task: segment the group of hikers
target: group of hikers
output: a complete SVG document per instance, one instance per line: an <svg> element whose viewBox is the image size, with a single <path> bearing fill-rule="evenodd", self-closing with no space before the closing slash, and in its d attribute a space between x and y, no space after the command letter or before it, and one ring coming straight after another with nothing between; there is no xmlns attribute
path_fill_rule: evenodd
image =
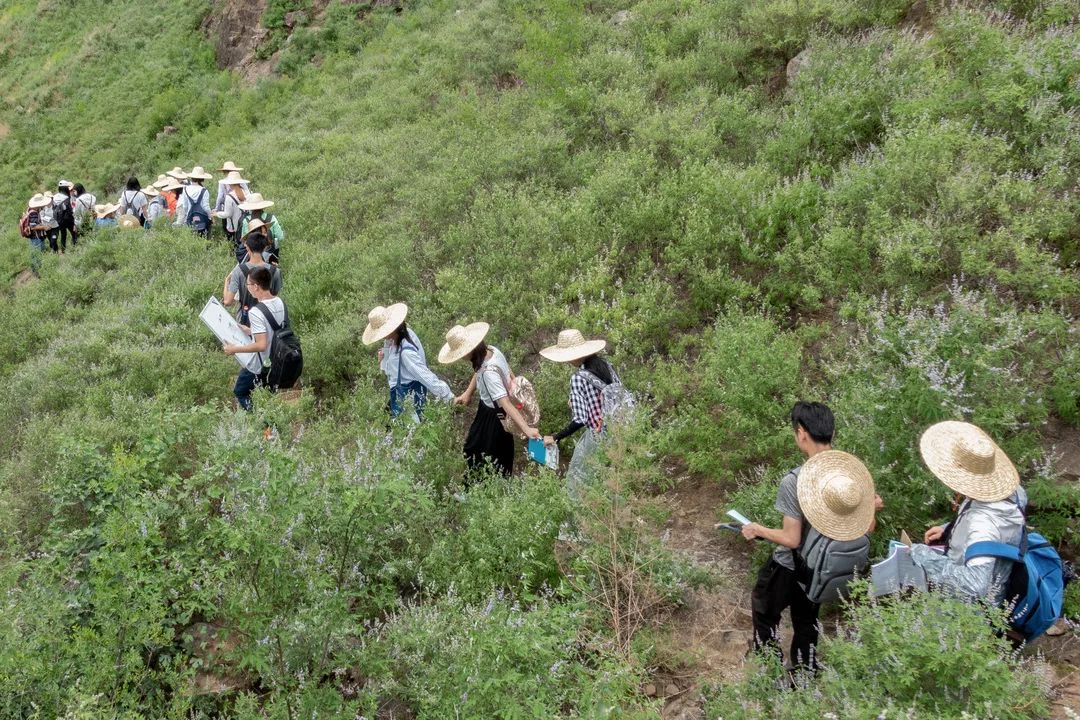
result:
<svg viewBox="0 0 1080 720"><path fill-rule="evenodd" d="M488 322L455 325L447 331L436 359L446 365L467 360L472 370L468 386L458 395L429 367L422 341L406 321L410 307L400 303L372 308L361 337L364 346L382 342L376 357L388 384L388 415L421 421L428 398L465 406L478 394L477 410L462 447L471 479L486 468L509 477L514 467L515 435L557 453L558 443L580 433L565 474L568 493L579 501L595 472L590 462L634 399L605 355L606 340L587 338L575 328L559 332L556 343L539 351L542 358L575 367L569 382L569 423L553 433L540 433L538 404L531 382L513 372L505 354L490 341ZM237 262L223 281L223 304L232 309L249 342L222 344L225 355L246 355L233 389L238 406L250 412L254 388L262 386L272 391L293 387L302 369L302 357L281 296L281 224L265 211L274 204L253 191L232 161L224 164L212 212L206 182L213 178L201 168L173 168L147 188L131 177L116 203L101 204L80 184L61 180L55 193L35 194L22 221L36 259L47 241L53 252L65 252L68 235L73 245L88 227L150 228L162 224L183 225L208 238L213 216L221 220L223 233L232 242ZM790 609L793 631L789 655L794 666L814 669L820 605L839 596L850 579L869 565L869 538L883 503L865 466L853 455L833 449L834 415L824 403L799 401L789 413L795 444L807 460L781 478L774 507L784 518L778 529L747 521L738 529L747 540L763 539L777 545L768 563L761 569L751 596L754 647L781 655L777 634L783 609ZM994 606L1024 593L1015 581L1018 567L1037 575L1045 597L1038 622L1029 606L1011 616L1028 639L1044 632L1061 611L1065 569L1055 552L1044 569L1024 562L1049 546L1025 527L1026 496L1013 463L984 431L968 423L946 420L924 431L918 447L929 470L955 494L956 517L946 525L926 530L922 543L910 546L910 560L923 570L929 583Z"/></svg>

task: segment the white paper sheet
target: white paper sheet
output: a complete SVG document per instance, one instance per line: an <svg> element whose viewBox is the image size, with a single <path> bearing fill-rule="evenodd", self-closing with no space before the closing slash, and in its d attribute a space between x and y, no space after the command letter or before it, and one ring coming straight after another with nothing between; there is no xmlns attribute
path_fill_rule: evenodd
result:
<svg viewBox="0 0 1080 720"><path fill-rule="evenodd" d="M222 343L244 345L252 342L252 338L243 331L235 319L224 305L212 295L198 316ZM241 366L247 368L254 357L255 353L239 353L233 356Z"/></svg>

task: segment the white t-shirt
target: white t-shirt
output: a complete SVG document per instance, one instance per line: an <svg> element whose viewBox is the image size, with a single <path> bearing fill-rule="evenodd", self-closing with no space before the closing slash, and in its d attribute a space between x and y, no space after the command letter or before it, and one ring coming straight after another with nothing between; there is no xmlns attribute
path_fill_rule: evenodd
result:
<svg viewBox="0 0 1080 720"><path fill-rule="evenodd" d="M144 218L146 214L146 207L148 203L147 196L140 190L124 190L118 200L118 204L129 214L137 216L141 214Z"/></svg>
<svg viewBox="0 0 1080 720"><path fill-rule="evenodd" d="M254 354L248 364L248 370L256 374L260 373L269 359L274 333L260 309L252 308L249 312L249 324L253 340L259 334L266 334L267 345L265 351ZM285 305L282 299L278 297L274 297L262 302L268 307L279 326L283 324L285 319Z"/></svg>
<svg viewBox="0 0 1080 720"><path fill-rule="evenodd" d="M477 385L481 401L487 406L492 408L496 407L497 401L509 394L505 383L512 375L507 361L503 353L493 346L488 346L493 355L483 364L478 372Z"/></svg>

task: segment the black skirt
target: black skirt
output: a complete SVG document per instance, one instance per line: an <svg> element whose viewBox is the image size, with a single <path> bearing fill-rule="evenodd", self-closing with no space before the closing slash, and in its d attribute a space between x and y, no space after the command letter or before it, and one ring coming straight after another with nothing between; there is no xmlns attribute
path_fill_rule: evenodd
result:
<svg viewBox="0 0 1080 720"><path fill-rule="evenodd" d="M499 418L499 411L486 405L480 400L477 413L469 430L464 447L464 453L470 474L490 462L504 477L512 474L514 455L514 437L504 429Z"/></svg>

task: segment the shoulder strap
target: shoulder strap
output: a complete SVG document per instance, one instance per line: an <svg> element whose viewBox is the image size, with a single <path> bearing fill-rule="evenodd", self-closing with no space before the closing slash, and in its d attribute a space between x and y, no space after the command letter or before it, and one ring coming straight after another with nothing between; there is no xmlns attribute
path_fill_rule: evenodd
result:
<svg viewBox="0 0 1080 720"><path fill-rule="evenodd" d="M288 327L288 311L283 302L284 318L283 322L279 324L274 317L273 313L264 302L259 302L251 309L258 309L264 317L274 333L279 332L284 327Z"/></svg>
<svg viewBox="0 0 1080 720"><path fill-rule="evenodd" d="M1023 558L1018 547L1001 542L991 541L981 541L972 544L966 549L964 558L965 563L975 558L984 557L991 557L1008 559L1014 562L1021 562Z"/></svg>

